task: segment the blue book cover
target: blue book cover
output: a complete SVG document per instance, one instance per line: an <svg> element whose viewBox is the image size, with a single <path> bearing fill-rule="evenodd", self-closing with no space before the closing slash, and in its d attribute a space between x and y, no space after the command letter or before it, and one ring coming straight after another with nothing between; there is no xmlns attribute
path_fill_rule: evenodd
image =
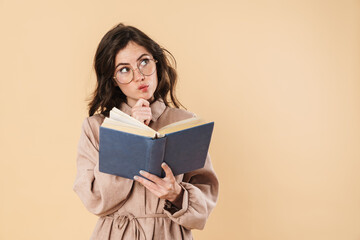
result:
<svg viewBox="0 0 360 240"><path fill-rule="evenodd" d="M139 170L144 170L160 177L166 177L161 165L162 162L166 162L173 171L174 176L202 168L204 166L209 147L214 125L214 122L210 122L166 134L161 137L153 137L145 136L100 126L99 159L99 170L102 172L119 176L126 178L133 179L134 175L139 175Z"/></svg>

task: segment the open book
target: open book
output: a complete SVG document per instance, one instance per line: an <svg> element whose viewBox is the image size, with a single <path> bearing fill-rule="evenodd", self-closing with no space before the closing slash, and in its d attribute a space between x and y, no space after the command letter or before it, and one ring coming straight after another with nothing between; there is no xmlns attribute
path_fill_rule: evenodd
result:
<svg viewBox="0 0 360 240"><path fill-rule="evenodd" d="M198 169L204 166L209 146L214 125L214 122L206 122L200 118L194 117L170 124L156 131L139 121L118 109L114 107L110 112L109 118L106 117L100 127L99 154L99 171L131 179L136 175L139 175L139 170L144 170L160 177L166 177L161 165L162 162L166 162L172 170L174 176Z"/></svg>

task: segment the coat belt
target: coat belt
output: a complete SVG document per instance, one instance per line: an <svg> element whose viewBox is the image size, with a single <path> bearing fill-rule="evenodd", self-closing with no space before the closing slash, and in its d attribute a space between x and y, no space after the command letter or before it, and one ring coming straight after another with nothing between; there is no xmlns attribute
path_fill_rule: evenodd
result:
<svg viewBox="0 0 360 240"><path fill-rule="evenodd" d="M122 233L121 240L123 237L123 235L129 224L131 224L135 238L136 240L140 240L141 235L143 236L145 240L146 240L146 236L144 231L139 222L137 219L142 218L165 218L169 217L165 214L158 213L154 214L149 214L137 216L135 216L131 213L127 212L123 212L121 213L117 213L110 215L106 216L108 217L112 217L114 219L114 223L115 225Z"/></svg>

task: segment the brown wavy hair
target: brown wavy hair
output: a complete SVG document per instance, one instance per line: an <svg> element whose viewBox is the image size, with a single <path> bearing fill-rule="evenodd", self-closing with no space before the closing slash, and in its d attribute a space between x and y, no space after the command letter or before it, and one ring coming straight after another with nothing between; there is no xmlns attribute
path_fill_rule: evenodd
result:
<svg viewBox="0 0 360 240"><path fill-rule="evenodd" d="M169 51L162 47L140 30L132 26L127 26L122 23L120 23L107 32L99 43L94 59L94 67L97 79L97 84L95 89L88 101L89 112L87 113L91 116L98 112L108 117L110 110L114 107L119 107L122 102L127 102L126 96L115 83L113 79L113 75L115 70L115 57L120 50L126 47L129 42L132 41L145 48L148 52L152 54L153 58L157 60L157 69L158 83L157 88L154 93L154 101L161 99L163 100L166 106L172 106L178 108L181 106L184 107L177 99L175 93L175 88L177 80L176 65L176 61L174 57Z"/></svg>

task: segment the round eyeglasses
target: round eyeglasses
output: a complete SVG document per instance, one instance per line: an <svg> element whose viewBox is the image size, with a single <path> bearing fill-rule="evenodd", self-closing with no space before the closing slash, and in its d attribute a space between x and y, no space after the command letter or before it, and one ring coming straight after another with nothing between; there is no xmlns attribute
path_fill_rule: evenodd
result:
<svg viewBox="0 0 360 240"><path fill-rule="evenodd" d="M125 64L127 65L122 66L116 71L114 76L113 78L117 81L122 84L127 84L131 82L134 78L134 71L135 71L129 64ZM142 76L149 76L155 73L157 60L146 57L137 61L137 68Z"/></svg>

